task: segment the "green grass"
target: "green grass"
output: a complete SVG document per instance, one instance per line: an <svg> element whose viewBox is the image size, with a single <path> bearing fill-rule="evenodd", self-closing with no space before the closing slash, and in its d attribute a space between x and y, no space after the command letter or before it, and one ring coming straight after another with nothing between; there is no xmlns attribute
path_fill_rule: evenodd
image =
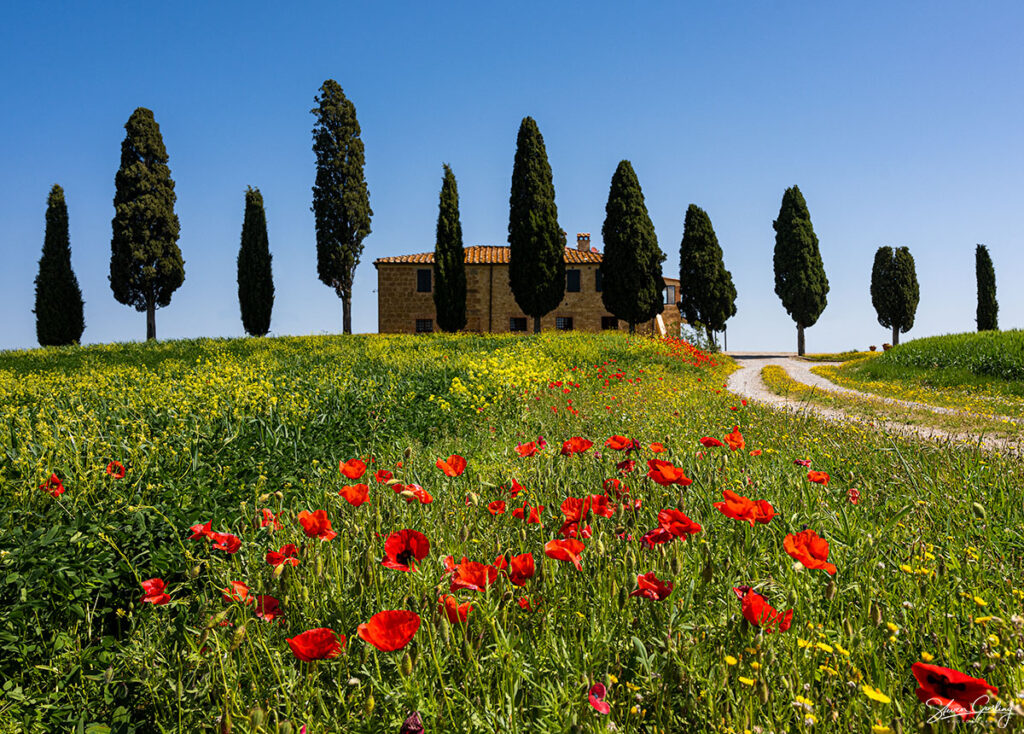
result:
<svg viewBox="0 0 1024 734"><path fill-rule="evenodd" d="M967 374L977 376L1017 382L1024 380L1024 330L955 334L917 339L898 346L883 355L877 364L932 370L948 370L959 377Z"/></svg>
<svg viewBox="0 0 1024 734"><path fill-rule="evenodd" d="M845 362L873 357L882 353L880 352L863 351L850 350L839 353L824 353L806 354L800 359L813 362Z"/></svg>
<svg viewBox="0 0 1024 734"><path fill-rule="evenodd" d="M983 676L1009 701L1024 681L1014 650L1024 645L1016 614L1024 597L1024 508L1019 501L1022 468L1017 460L893 439L854 425L833 425L738 403L721 385L731 365L714 365L682 347L617 334L531 337L351 337L189 342L0 355L0 725L0 731L223 731L336 732L395 732L411 710L421 711L428 731L796 731L808 716L795 697L811 700L816 732L863 731L880 722L910 731L929 715L914 695L910 666L927 652L940 664ZM437 612L438 595L450 593L441 562L446 555L490 564L501 553L532 553L539 572L520 589L501 579L488 593L455 592L474 606L465 625L451 624ZM559 534L562 500L601 493L604 480L619 476L642 507L591 519L580 569L545 556L543 546ZM370 478L370 504L355 508L341 500L338 463L357 456L431 492L432 504L412 503ZM359 639L356 627L384 608L414 610L423 622L408 648L382 653ZM768 635L743 620L733 586L754 585L779 609L794 609L793 629ZM784 537L808 525L829 541L837 576L798 567L783 549ZM431 550L415 574L381 567L385 536L406 527L427 535ZM347 636L345 655L313 663L298 662L285 640L319 626ZM704 529L688 540L643 549L638 541L665 508L681 508ZM727 518L712 506L726 488L773 503L778 515L755 528ZM222 590L235 580L282 601L283 622L258 621L247 604L224 602ZM189 537L189 525L206 522L241 539L241 550L230 556ZM646 461L657 456L683 468L693 485L665 488L645 476ZM324 508L339 536L329 541L306 539L295 516ZM639 439L637 470L623 475L614 466L624 456L602 445L615 433ZM676 584L663 602L629 596L647 571ZM544 506L541 526L487 511L488 502ZM275 575L263 556L289 542L300 547L300 564ZM171 603L141 604L141 580L164 578ZM746 449L703 448L700 437L723 437L736 424L745 437ZM606 683L611 714L601 717L586 701L594 682ZM468 459L464 475L446 478L434 464L455 452ZM577 435L595 442L582 456L560 456L561 442ZM521 458L515 446L543 435L549 444L537 457ZM37 486L56 472L68 490L56 501ZM810 483L798 457L832 476L828 486ZM265 507L284 521L274 535L258 525ZM110 478L103 469L114 459L128 466L125 479ZM865 683L882 690L889 704L865 696ZM508 493L512 478L527 489L514 503Z"/></svg>

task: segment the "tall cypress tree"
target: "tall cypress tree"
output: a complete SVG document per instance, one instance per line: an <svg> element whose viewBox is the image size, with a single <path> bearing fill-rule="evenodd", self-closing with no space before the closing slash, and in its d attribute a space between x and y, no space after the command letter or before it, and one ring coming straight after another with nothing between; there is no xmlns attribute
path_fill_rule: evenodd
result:
<svg viewBox="0 0 1024 734"><path fill-rule="evenodd" d="M35 307L37 340L41 346L57 346L78 343L85 328L82 295L77 279L72 269L67 208L62 187L55 184L49 192L44 240L38 274L35 281Z"/></svg>
<svg viewBox="0 0 1024 734"><path fill-rule="evenodd" d="M466 278L465 259L456 179L450 167L445 163L442 188L440 193L434 257L434 288L433 295L438 325L445 332L455 332L465 328L467 322L466 311Z"/></svg>
<svg viewBox="0 0 1024 734"><path fill-rule="evenodd" d="M729 271L725 268L722 252L708 214L692 203L688 208L685 218L683 236L680 247L680 312L689 323L704 325L709 341L714 344L713 332L724 330L726 321L736 313L735 301L737 293Z"/></svg>
<svg viewBox="0 0 1024 734"><path fill-rule="evenodd" d="M371 232L370 224L373 213L369 203L369 194L364 175L364 147L354 105L346 98L340 85L333 79L324 82L315 98L317 106L310 111L317 117L313 131L313 148L317 162L312 209L315 214L318 276L323 283L333 288L342 301L343 315L343 333L351 334L351 296L354 273L363 250L363 241Z"/></svg>
<svg viewBox="0 0 1024 734"><path fill-rule="evenodd" d="M602 234L605 250L600 267L603 282L602 299L606 309L615 316L628 322L630 333L634 333L636 324L651 320L665 308L662 293L664 286L661 263L666 259L658 244L655 230L648 213L638 179L629 161L624 159L618 165L611 182Z"/></svg>
<svg viewBox="0 0 1024 734"><path fill-rule="evenodd" d="M907 333L913 326L919 299L919 285L917 280L914 260L907 247L892 248L887 246L877 249L872 270L871 287L872 302L877 314L879 324L892 329L892 345L898 345L900 332Z"/></svg>
<svg viewBox="0 0 1024 734"><path fill-rule="evenodd" d="M565 282L565 234L558 225L552 174L543 139L535 121L530 117L524 117L519 130L511 184L508 238L510 250L509 283L517 304L523 312L534 319L534 333L541 331L541 318L558 306L564 296Z"/></svg>
<svg viewBox="0 0 1024 734"><path fill-rule="evenodd" d="M785 190L778 218L772 223L776 233L774 255L775 290L786 310L796 323L798 336L798 355L805 354L804 329L814 325L827 305L828 282L805 200L797 186Z"/></svg>
<svg viewBox="0 0 1024 734"><path fill-rule="evenodd" d="M270 253L263 199L258 189L247 187L241 240L237 263L238 293L244 331L253 336L264 336L269 332L274 298L274 289L272 273L272 257Z"/></svg>
<svg viewBox="0 0 1024 734"><path fill-rule="evenodd" d="M155 309L169 305L173 292L185 281L184 262L178 245L179 221L174 212L176 197L168 163L168 157L159 128L150 110L140 107L135 110L125 126L127 133L121 148L121 164L115 178L116 190L114 200L115 216L112 222L113 236L109 279L115 300L147 314L147 339L156 339Z"/></svg>
<svg viewBox="0 0 1024 734"><path fill-rule="evenodd" d="M977 310L976 318L978 331L993 330L998 330L998 304L996 298L996 285L994 267L986 245L977 244L976 249Z"/></svg>

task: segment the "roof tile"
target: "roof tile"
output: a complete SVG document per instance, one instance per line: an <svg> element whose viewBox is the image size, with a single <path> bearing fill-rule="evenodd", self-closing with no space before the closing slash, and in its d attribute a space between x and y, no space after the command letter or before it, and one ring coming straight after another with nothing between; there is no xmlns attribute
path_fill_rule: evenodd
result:
<svg viewBox="0 0 1024 734"><path fill-rule="evenodd" d="M506 246L485 246L469 246L464 248L466 264L508 264L510 260L510 248ZM373 264L432 264L434 260L433 252L377 258ZM564 261L569 264L599 264L602 260L601 253L593 250L586 252L566 247L564 255Z"/></svg>

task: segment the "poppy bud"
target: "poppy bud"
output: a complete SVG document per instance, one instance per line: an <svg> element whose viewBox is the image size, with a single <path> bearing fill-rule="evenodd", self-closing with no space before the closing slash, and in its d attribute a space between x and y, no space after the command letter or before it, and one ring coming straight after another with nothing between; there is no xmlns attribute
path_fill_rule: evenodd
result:
<svg viewBox="0 0 1024 734"><path fill-rule="evenodd" d="M202 569L202 564L196 564L191 570L189 574L189 578L193 579L197 578L200 574Z"/></svg>
<svg viewBox="0 0 1024 734"><path fill-rule="evenodd" d="M369 717L373 711L375 707L375 700L373 695L371 691L368 695L363 707L363 713L365 717Z"/></svg>
<svg viewBox="0 0 1024 734"><path fill-rule="evenodd" d="M798 598L795 589L791 588L789 591L787 596L788 606L792 608L797 606Z"/></svg>
<svg viewBox="0 0 1024 734"><path fill-rule="evenodd" d="M461 529L460 534L460 538L462 542L466 542L468 539L470 534L470 530L468 524L464 524Z"/></svg>
<svg viewBox="0 0 1024 734"><path fill-rule="evenodd" d="M757 694L759 700L763 705L768 703L770 696L768 687L766 682L762 679L759 681Z"/></svg>
<svg viewBox="0 0 1024 734"><path fill-rule="evenodd" d="M479 503L479 495L473 492L467 494L468 505L469 504L476 507Z"/></svg>
<svg viewBox="0 0 1024 734"><path fill-rule="evenodd" d="M411 457L412 451L411 447L408 447L404 450L403 455L405 459L409 459Z"/></svg>
<svg viewBox="0 0 1024 734"><path fill-rule="evenodd" d="M972 505L972 510L975 516L979 519L983 521L986 519L986 510L984 506L978 502L974 502Z"/></svg>
<svg viewBox="0 0 1024 734"><path fill-rule="evenodd" d="M220 722L220 734L229 734L232 730L232 722L229 711L225 710Z"/></svg>
<svg viewBox="0 0 1024 734"><path fill-rule="evenodd" d="M882 621L882 612L876 601L871 601L871 617L872 623L876 626L880 625Z"/></svg>
<svg viewBox="0 0 1024 734"><path fill-rule="evenodd" d="M279 491L274 492L274 496L279 499L283 499L284 496L282 491L278 490Z"/></svg>
<svg viewBox="0 0 1024 734"><path fill-rule="evenodd" d="M268 493L264 493L260 495L259 501L261 504L266 502L270 499L270 494Z"/></svg>
<svg viewBox="0 0 1024 734"><path fill-rule="evenodd" d="M283 573L285 569L287 564L282 563L282 564L275 566L272 572L272 574L275 579L279 578Z"/></svg>
<svg viewBox="0 0 1024 734"><path fill-rule="evenodd" d="M598 555L604 555L605 551L605 547L602 540L599 538L595 544Z"/></svg>
<svg viewBox="0 0 1024 734"><path fill-rule="evenodd" d="M278 722L277 730L278 734L293 734L293 726L290 721Z"/></svg>
<svg viewBox="0 0 1024 734"><path fill-rule="evenodd" d="M937 569L937 573L939 577L944 577L946 572L946 566L943 558L940 557L939 562Z"/></svg>
<svg viewBox="0 0 1024 734"><path fill-rule="evenodd" d="M404 677L408 677L412 674L413 668L413 661L409 653L407 651L402 658L400 668L400 672Z"/></svg>
<svg viewBox="0 0 1024 734"><path fill-rule="evenodd" d="M250 725L255 732L262 728L263 723L265 719L265 715L262 709L257 705L249 712L249 721Z"/></svg>
<svg viewBox="0 0 1024 734"><path fill-rule="evenodd" d="M701 576L702 580L705 584L709 584L713 579L713 566L709 558L703 568Z"/></svg>
<svg viewBox="0 0 1024 734"><path fill-rule="evenodd" d="M104 680L106 685L109 685L111 683L114 673L114 669L111 664L104 672Z"/></svg>
<svg viewBox="0 0 1024 734"><path fill-rule="evenodd" d="M318 578L323 578L323 557L318 555L316 562L316 574Z"/></svg>
<svg viewBox="0 0 1024 734"><path fill-rule="evenodd" d="M450 643L450 629L451 625L447 624L440 625L442 636L443 641L446 645Z"/></svg>
<svg viewBox="0 0 1024 734"><path fill-rule="evenodd" d="M207 622L206 629L211 629L219 625L227 616L229 610L222 610L216 614L209 617Z"/></svg>
<svg viewBox="0 0 1024 734"><path fill-rule="evenodd" d="M304 585L302 588L302 594L303 602L308 605L309 601L309 592L308 587Z"/></svg>
<svg viewBox="0 0 1024 734"><path fill-rule="evenodd" d="M825 596L826 600L831 601L834 599L837 593L837 587L833 578L830 577L825 592Z"/></svg>
<svg viewBox="0 0 1024 734"><path fill-rule="evenodd" d="M240 646L246 635L246 625L242 624L235 630L229 650L230 652L234 652Z"/></svg>
<svg viewBox="0 0 1024 734"><path fill-rule="evenodd" d="M844 622L844 632L846 636L847 640L852 641L854 634L853 626L851 621L847 618Z"/></svg>

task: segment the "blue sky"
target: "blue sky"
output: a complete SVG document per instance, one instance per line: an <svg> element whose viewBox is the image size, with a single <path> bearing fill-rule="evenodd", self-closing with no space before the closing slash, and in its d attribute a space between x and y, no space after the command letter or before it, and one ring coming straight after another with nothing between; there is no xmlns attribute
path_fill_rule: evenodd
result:
<svg viewBox="0 0 1024 734"><path fill-rule="evenodd" d="M1022 327L1024 292L1013 281L1024 269L1024 94L1023 4L1010 2L836 3L726 2L710 3L514 3L257 3L164 4L138 3L6 3L0 11L0 255L0 348L34 347L33 283L43 240L46 197L54 182L64 186L69 208L73 264L85 297L86 344L144 338L145 316L114 301L108 282L114 180L125 123L136 106L150 107L161 127L176 188L186 281L156 318L159 337L241 336L235 269L247 184L261 189L266 205L277 295L271 329L276 335L340 332L341 301L316 279L314 222L310 207L314 168L311 138L313 98L325 78L336 79L356 106L366 150L366 173L375 217L355 279L353 329L376 331L375 257L432 250L443 162L450 162L458 179L465 244L506 244L511 169L518 125L525 114L538 120L553 169L560 224L570 235L589 230L598 248L609 184L618 160L630 159L640 179L670 275L676 275L685 208L694 202L709 212L740 295L728 335L731 349L795 349L795 328L773 292L773 224L785 187L798 184L808 203L831 286L828 308L807 335L808 351L836 350L888 341L869 302L870 268L876 247L907 245L915 257L922 295L915 327L905 338L974 330L974 244L987 243L995 263L1002 328Z"/></svg>

